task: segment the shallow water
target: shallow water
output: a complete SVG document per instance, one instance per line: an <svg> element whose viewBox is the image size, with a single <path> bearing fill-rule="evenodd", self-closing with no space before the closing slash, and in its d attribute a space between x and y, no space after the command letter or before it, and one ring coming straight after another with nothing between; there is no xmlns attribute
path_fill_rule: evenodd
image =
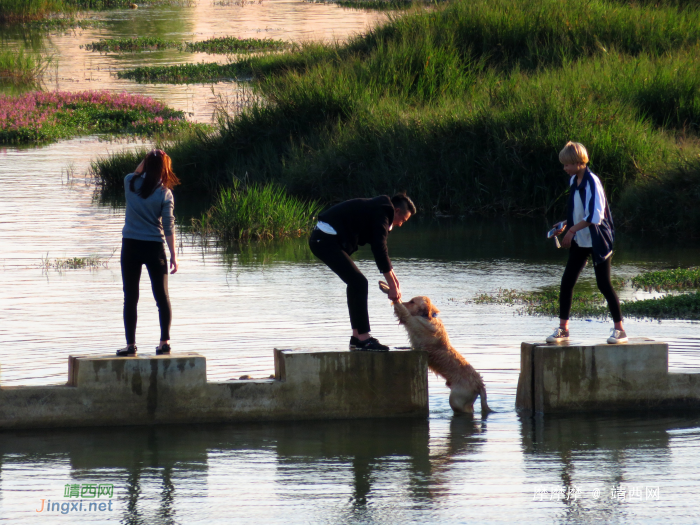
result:
<svg viewBox="0 0 700 525"><path fill-rule="evenodd" d="M443 382L430 376L429 420L384 420L115 429L0 432L0 520L15 523L333 523L673 523L698 523L696 500L700 487L700 422L697 415L683 413L520 418L514 409L521 340L543 340L557 320L519 315L515 308L471 303L476 294L506 288L531 290L559 283L566 255L542 237L548 226L544 220L493 220L412 222L390 234L389 249L405 295L429 295L438 306L453 343L484 376L493 413L486 418L453 418ZM39 148L0 148L0 380L3 386L65 383L68 356L111 353L123 344L121 275L118 260L124 209L101 204L85 174L90 160L116 150L141 146L86 137ZM172 333L174 352L195 351L207 356L209 380L273 374L273 347L324 349L345 347L349 334L344 289L338 278L311 256L304 240L227 249L179 235L180 271L169 280L174 316ZM383 16L322 4L266 0L261 4L224 7L204 0L193 8L107 12L107 26L43 39L35 45L52 47L59 56L56 86L61 89L115 89L156 96L206 122L215 97L208 87L138 85L111 77L113 68L217 58L165 52L118 57L85 52L78 45L102 38L139 34L145 23L162 37L195 40L230 34L288 39L344 37ZM638 235L620 234L613 266L614 275L628 278L644 269L697 265L700 250ZM700 366L698 322L626 320L628 334L669 341L671 370L697 372ZM81 498L87 511L38 511L47 502L81 501L64 497L65 486L113 485L112 510L92 510L87 504L108 499ZM407 344L405 333L396 325L385 297L372 285L369 304L374 336L395 347ZM149 354L158 341L157 312L144 277L137 337L141 354ZM91 255L108 261L96 270L45 270L42 261ZM575 336L605 340L613 323L589 318L571 321ZM355 258L371 282L380 278L369 251L362 249ZM580 286L593 286L592 269L585 269ZM176 193L176 214L182 220L186 206ZM649 296L624 288L622 299ZM235 84L219 84L219 92L236 93ZM18 45L18 38L5 35L4 45Z"/></svg>

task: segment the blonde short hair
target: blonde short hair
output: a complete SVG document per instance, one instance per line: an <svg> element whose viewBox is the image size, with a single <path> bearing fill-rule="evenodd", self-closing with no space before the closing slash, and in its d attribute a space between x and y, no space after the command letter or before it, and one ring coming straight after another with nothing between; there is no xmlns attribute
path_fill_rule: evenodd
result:
<svg viewBox="0 0 700 525"><path fill-rule="evenodd" d="M582 144L569 141L559 153L559 159L561 163L565 165L570 164L587 164L589 160L588 154L586 148Z"/></svg>

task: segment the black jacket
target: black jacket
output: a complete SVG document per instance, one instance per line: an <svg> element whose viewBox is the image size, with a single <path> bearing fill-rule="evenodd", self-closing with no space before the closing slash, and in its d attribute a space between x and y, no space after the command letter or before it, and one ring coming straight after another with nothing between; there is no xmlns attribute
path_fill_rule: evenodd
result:
<svg viewBox="0 0 700 525"><path fill-rule="evenodd" d="M393 222L395 210L389 196L381 196L370 199L352 199L336 205L323 212L319 215L319 220L329 224L337 231L338 241L346 253L351 254L358 250L358 246L370 244L378 268L383 274L393 269L388 255L387 242L388 232Z"/></svg>

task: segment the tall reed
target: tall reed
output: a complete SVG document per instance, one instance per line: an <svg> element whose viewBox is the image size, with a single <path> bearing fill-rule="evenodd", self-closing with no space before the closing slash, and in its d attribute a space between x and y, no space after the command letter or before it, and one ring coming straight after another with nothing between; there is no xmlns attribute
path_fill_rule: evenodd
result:
<svg viewBox="0 0 700 525"><path fill-rule="evenodd" d="M50 63L52 59L25 53L22 49L15 51L0 51L0 85L26 85L39 84L47 67Z"/></svg>
<svg viewBox="0 0 700 525"><path fill-rule="evenodd" d="M310 232L315 218L320 210L318 202L302 200L289 195L284 189L273 184L260 184L244 185L236 180L232 187L222 188L212 208L199 219L193 220L194 230L204 236L215 235L223 241L268 239L290 237L296 237Z"/></svg>

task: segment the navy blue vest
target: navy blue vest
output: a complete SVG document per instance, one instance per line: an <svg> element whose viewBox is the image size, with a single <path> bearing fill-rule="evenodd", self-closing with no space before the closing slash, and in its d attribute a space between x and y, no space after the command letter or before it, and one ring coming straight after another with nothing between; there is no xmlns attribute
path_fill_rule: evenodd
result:
<svg viewBox="0 0 700 525"><path fill-rule="evenodd" d="M604 216L600 225L592 224L588 227L591 235L593 261L595 265L603 262L612 255L614 238L614 225L608 201L606 198ZM574 208L574 198L577 191L578 191L585 210L586 204L586 188L590 186L590 192L593 199L597 198L595 182L591 176L591 171L587 168L580 186L576 186L576 177L570 188L570 193L568 201L568 208L567 225L570 229L574 224L573 218ZM590 205L594 206L595 202Z"/></svg>

